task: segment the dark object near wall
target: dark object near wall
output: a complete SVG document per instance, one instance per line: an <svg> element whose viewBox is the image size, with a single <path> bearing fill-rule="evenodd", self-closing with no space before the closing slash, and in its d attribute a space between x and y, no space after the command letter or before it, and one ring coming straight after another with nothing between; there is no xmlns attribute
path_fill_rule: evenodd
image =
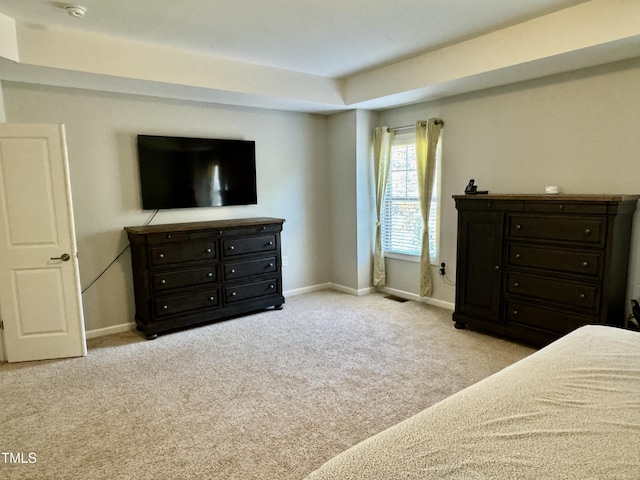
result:
<svg viewBox="0 0 640 480"><path fill-rule="evenodd" d="M476 185L474 185L475 181L474 179L470 179L469 183L468 184L465 188L464 194L468 195L487 194L488 194L488 190L482 191L478 191Z"/></svg>
<svg viewBox="0 0 640 480"><path fill-rule="evenodd" d="M284 220L272 218L251 218L245 219L133 227L125 227L131 246L136 308L135 320L138 328L149 339L155 338L158 333L228 318L272 307L281 308L285 300L282 293L280 234Z"/></svg>
<svg viewBox="0 0 640 480"><path fill-rule="evenodd" d="M454 197L458 211L458 227L456 301L453 319L457 328L469 326L537 345L544 345L584 324L606 324L623 326L625 317L625 299L632 220L639 196L605 195L563 195L550 197L541 195L484 195L480 197L461 195Z"/></svg>
<svg viewBox="0 0 640 480"><path fill-rule="evenodd" d="M255 141L139 135L137 141L142 207L146 210L257 204Z"/></svg>

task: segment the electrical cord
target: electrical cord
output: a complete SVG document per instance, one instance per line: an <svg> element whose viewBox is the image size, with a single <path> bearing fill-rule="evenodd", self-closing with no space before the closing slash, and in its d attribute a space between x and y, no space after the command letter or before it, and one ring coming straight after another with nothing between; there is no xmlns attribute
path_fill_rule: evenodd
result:
<svg viewBox="0 0 640 480"><path fill-rule="evenodd" d="M446 274L444 275L442 275L443 282L447 285L452 286L456 286L455 282L451 281Z"/></svg>
<svg viewBox="0 0 640 480"><path fill-rule="evenodd" d="M439 277L441 277L443 282L447 285L456 287L455 286L455 282L451 281L448 277L446 271L446 264L443 262L440 263L439 273Z"/></svg>
<svg viewBox="0 0 640 480"><path fill-rule="evenodd" d="M103 269L99 275L86 287L82 291L81 289L81 294L83 294L97 282L110 268L130 247L130 244L127 244L123 250L111 261L107 267ZM143 226L148 226L158 213L159 209L153 213L153 214L147 221Z"/></svg>

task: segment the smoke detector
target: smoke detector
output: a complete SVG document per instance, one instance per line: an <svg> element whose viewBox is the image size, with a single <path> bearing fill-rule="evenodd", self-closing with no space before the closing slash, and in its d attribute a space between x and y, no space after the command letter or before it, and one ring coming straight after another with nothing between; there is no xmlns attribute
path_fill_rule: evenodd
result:
<svg viewBox="0 0 640 480"><path fill-rule="evenodd" d="M85 14L87 10L87 8L83 6L77 5L66 5L64 8L70 16L78 18L82 18Z"/></svg>

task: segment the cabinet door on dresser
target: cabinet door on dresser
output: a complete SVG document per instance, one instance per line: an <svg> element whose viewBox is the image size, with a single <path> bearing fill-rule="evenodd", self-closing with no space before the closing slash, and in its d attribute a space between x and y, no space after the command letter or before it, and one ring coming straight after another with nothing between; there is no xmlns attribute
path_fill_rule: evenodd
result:
<svg viewBox="0 0 640 480"><path fill-rule="evenodd" d="M499 286L502 273L502 244L504 216L503 212L489 211L465 210L460 212L458 226L459 230L456 280L457 284L456 307L454 317L457 326L463 326L468 317L491 322L499 322L501 296Z"/></svg>

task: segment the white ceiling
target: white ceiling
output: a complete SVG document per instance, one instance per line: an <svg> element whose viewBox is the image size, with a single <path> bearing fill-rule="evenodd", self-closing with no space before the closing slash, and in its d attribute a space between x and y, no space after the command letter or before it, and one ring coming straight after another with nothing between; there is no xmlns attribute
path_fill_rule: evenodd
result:
<svg viewBox="0 0 640 480"><path fill-rule="evenodd" d="M384 2L372 0L82 0L76 3L88 8L84 18L71 18L62 8L66 3L45 0L0 0L0 12L20 22L36 24L41 28L57 27L87 31L169 46L215 56L332 78L343 77L431 51L585 2L580 0L397 0Z"/></svg>
<svg viewBox="0 0 640 480"><path fill-rule="evenodd" d="M414 103L623 60L640 56L640 0L399 0L384 2L365 0L78 0L88 11L83 18L70 17L64 9L66 3L47 0L0 0L0 80L155 96L205 102L323 113L355 108L376 110Z"/></svg>

